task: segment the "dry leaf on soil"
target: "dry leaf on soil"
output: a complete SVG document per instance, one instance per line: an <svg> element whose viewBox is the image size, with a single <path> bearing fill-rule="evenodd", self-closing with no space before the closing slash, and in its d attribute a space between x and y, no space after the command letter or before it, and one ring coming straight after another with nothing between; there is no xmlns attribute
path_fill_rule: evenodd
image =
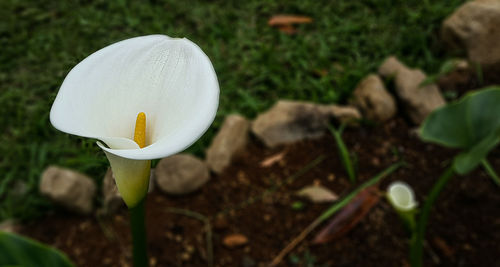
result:
<svg viewBox="0 0 500 267"><path fill-rule="evenodd" d="M312 18L306 16L288 15L276 15L272 17L268 20L268 25L275 27L276 27L282 32L290 35L294 34L298 31L297 30L293 25L297 24L301 24L310 23L313 21Z"/></svg>
<svg viewBox="0 0 500 267"><path fill-rule="evenodd" d="M239 234L231 234L224 237L223 242L224 245L229 248L233 248L237 247L242 246L248 243L248 239L245 235Z"/></svg>
<svg viewBox="0 0 500 267"><path fill-rule="evenodd" d="M299 196L304 197L308 199L314 203L319 203L332 202L337 200L338 199L338 195L334 193L330 190L320 185L311 185L313 186L308 186L298 191L297 194Z"/></svg>
<svg viewBox="0 0 500 267"><path fill-rule="evenodd" d="M263 167L269 167L276 163L280 161L284 158L285 153L284 151L277 154L271 156L267 158L260 162L260 166Z"/></svg>
<svg viewBox="0 0 500 267"><path fill-rule="evenodd" d="M321 230L319 234L313 239L313 244L322 244L340 237L345 234L357 225L379 201L378 189L374 185L362 191L334 217L332 218L327 226Z"/></svg>

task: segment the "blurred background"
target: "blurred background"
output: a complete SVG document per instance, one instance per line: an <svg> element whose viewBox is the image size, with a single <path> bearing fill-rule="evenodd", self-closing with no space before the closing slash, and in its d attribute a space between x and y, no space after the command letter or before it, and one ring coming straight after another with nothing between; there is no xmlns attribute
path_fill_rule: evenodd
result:
<svg viewBox="0 0 500 267"><path fill-rule="evenodd" d="M429 73L437 72L443 61L452 57L439 43L440 23L465 0L427 1L415 0L403 1L373 0L353 1L349 0L327 1L306 0L294 1L160 1L38 1L1 0L0 8L0 221L8 218L33 219L52 209L52 204L38 194L38 183L41 172L51 163L81 171L93 177L103 177L108 165L104 155L92 140L85 140L56 131L49 123L49 110L63 79L70 69L91 53L114 42L136 36L152 34L164 34L174 37L186 37L200 46L212 61L218 76L221 92L220 106L216 121L204 137L188 150L201 156L227 113L238 113L252 119L259 112L268 108L278 99L306 100L321 103L345 103L361 78L375 71L386 56L395 55L410 66L421 68ZM292 33L269 26L269 19L278 14L294 14L311 18L312 22L298 25Z"/></svg>

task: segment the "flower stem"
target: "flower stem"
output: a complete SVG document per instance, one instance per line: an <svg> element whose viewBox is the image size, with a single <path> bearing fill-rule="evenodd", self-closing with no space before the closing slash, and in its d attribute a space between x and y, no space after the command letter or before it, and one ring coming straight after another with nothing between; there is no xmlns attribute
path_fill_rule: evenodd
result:
<svg viewBox="0 0 500 267"><path fill-rule="evenodd" d="M498 176L493 168L487 160L485 157L482 161L482 164L486 171L495 183L499 186L500 186L500 180L499 176Z"/></svg>
<svg viewBox="0 0 500 267"><path fill-rule="evenodd" d="M442 174L431 190L423 206L422 212L421 212L417 226L415 236L411 239L410 257L411 267L421 267L423 260L423 246L425 235L427 222L429 217L430 212L438 196L448 181L453 177L454 171L454 166L452 165Z"/></svg>
<svg viewBox="0 0 500 267"><path fill-rule="evenodd" d="M145 200L145 196L136 206L129 209L133 247L133 267L148 267L147 248L146 236L145 219L145 206L144 204Z"/></svg>
<svg viewBox="0 0 500 267"><path fill-rule="evenodd" d="M396 210L407 231L410 235L410 236L414 236L414 233L415 235L417 229L417 225L415 215L416 211L415 210L407 211L400 211Z"/></svg>

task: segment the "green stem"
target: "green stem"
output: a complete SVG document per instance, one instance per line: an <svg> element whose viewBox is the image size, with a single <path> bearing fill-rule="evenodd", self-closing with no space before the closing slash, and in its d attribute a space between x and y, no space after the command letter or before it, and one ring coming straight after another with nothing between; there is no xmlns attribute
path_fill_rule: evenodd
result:
<svg viewBox="0 0 500 267"><path fill-rule="evenodd" d="M338 149L340 158L345 170L348 175L349 180L354 184L356 181L356 173L352 163L350 154L342 138L342 133L345 127L345 124L342 124L339 129L340 130L336 130L333 126L329 125L328 127L334 138L336 142Z"/></svg>
<svg viewBox="0 0 500 267"><path fill-rule="evenodd" d="M148 267L147 248L146 236L145 219L145 208L144 201L145 203L145 198L134 207L129 209L130 214L131 230L132 234L133 250L133 267Z"/></svg>
<svg viewBox="0 0 500 267"><path fill-rule="evenodd" d="M454 166L452 165L445 171L434 185L424 204L421 215L420 215L417 227L416 236L411 241L410 255L411 267L421 267L423 262L423 242L425 237L426 227L431 209L437 198L440 193L449 180L453 177L454 171Z"/></svg>
<svg viewBox="0 0 500 267"><path fill-rule="evenodd" d="M481 162L486 171L495 183L499 186L500 186L500 180L499 176L498 176L493 168L489 163L485 157Z"/></svg>
<svg viewBox="0 0 500 267"><path fill-rule="evenodd" d="M415 215L416 211L415 210L407 211L400 211L396 210L406 229L410 236L414 236L414 233L416 233L416 229L417 225Z"/></svg>

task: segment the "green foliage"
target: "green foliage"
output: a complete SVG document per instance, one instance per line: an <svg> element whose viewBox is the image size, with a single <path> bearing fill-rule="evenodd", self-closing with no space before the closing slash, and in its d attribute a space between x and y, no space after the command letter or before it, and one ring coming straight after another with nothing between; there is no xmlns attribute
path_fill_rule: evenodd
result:
<svg viewBox="0 0 500 267"><path fill-rule="evenodd" d="M418 222L416 236L412 238L410 250L410 260L413 267L422 267L423 247L427 222L433 205L439 194L447 183L453 176L455 172L459 174L465 174L476 168L479 164L483 164L487 172L496 183L500 185L498 176L487 161L486 156L500 141L500 95L500 87L490 87L470 93L458 101L447 105L435 111L428 116L421 127L420 136L425 141L439 144L447 147L461 149L461 153L456 156L451 167L444 172L434 185L425 202Z"/></svg>
<svg viewBox="0 0 500 267"><path fill-rule="evenodd" d="M342 138L342 133L344 129L345 125L343 124L338 131L333 126L329 125L329 129L333 136L336 142L341 160L342 163L351 183L355 183L356 181L356 173L354 167L352 163L351 156Z"/></svg>
<svg viewBox="0 0 500 267"><path fill-rule="evenodd" d="M420 132L421 138L425 141L439 144L448 147L465 150L456 157L454 163L455 171L460 174L466 173L475 168L500 141L500 103L500 87L491 87L470 93L457 102L449 104L437 110L430 114L423 124Z"/></svg>
<svg viewBox="0 0 500 267"><path fill-rule="evenodd" d="M0 266L46 267L69 267L73 266L72 264L64 254L55 249L42 244L30 239L25 238L17 235L0 231Z"/></svg>
<svg viewBox="0 0 500 267"><path fill-rule="evenodd" d="M431 73L437 71L442 61L447 57L440 45L438 35L442 20L466 0L430 1L426 5L419 0L397 1L381 0L337 1L293 0L203 1L199 0L187 1L160 0L152 1L103 1L1 0L0 5L0 153L0 187L11 188L18 182L25 182L28 191L23 195L16 195L8 190L0 191L0 220L7 217L30 219L51 208L51 204L38 194L38 179L44 168L51 164L57 164L84 172L97 180L104 175L108 164L104 155L93 141L66 135L53 129L48 120L50 107L65 76L74 65L93 52L116 41L140 35L161 33L176 37L186 37L198 44L212 60L219 79L221 91L220 107L215 123L208 133L188 151L201 155L227 113L237 112L250 118L269 107L279 98L314 101L322 103L345 102L360 79L370 72L374 72L386 56L394 54L411 66L422 68ZM298 26L298 34L290 36L268 26L267 21L273 14L306 14L314 19L314 23ZM325 70L327 75L318 75L318 70Z"/></svg>

